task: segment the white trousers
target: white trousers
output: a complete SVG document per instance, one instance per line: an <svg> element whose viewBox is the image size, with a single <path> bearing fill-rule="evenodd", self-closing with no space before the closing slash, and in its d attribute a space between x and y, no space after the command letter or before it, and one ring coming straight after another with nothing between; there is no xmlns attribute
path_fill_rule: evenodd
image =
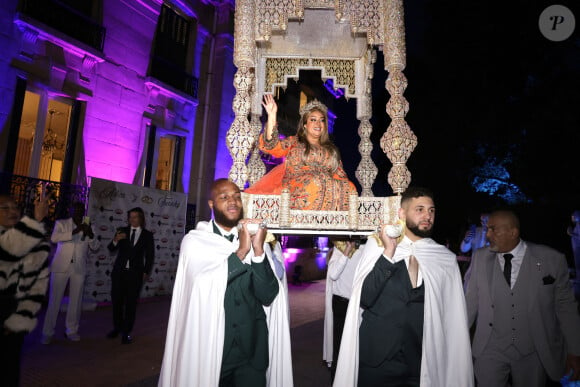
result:
<svg viewBox="0 0 580 387"><path fill-rule="evenodd" d="M66 335L78 333L81 310L82 310L82 297L85 278L85 274L81 274L74 271L74 265L70 264L67 272L51 272L49 302L46 313L43 328L43 335L48 336L53 336L58 315L64 292L69 282L69 302L66 317Z"/></svg>

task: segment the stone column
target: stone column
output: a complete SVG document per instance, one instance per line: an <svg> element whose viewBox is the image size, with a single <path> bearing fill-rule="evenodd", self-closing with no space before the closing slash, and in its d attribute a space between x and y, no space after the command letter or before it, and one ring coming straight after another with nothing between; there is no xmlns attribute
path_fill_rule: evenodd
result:
<svg viewBox="0 0 580 387"><path fill-rule="evenodd" d="M405 120L409 105L403 94L407 86L407 79L403 73L406 63L404 20L403 0L386 0L385 31L385 45L384 49L385 59L385 69L390 73L386 82L386 87L391 97L387 103L386 110L392 121L381 139L381 147L393 165L388 175L388 181L392 188L394 193L400 194L407 188L411 180L411 174L406 165L407 160L417 144L417 139Z"/></svg>
<svg viewBox="0 0 580 387"><path fill-rule="evenodd" d="M249 175L248 177L250 185L251 185L258 181L266 172L266 167L264 163L261 158L260 153L258 146L258 140L262 125L261 126L260 115L256 114L251 114L251 125L252 131L254 135L254 144L252 148L252 152L248 163Z"/></svg>
<svg viewBox="0 0 580 387"><path fill-rule="evenodd" d="M255 48L253 22L254 10L254 2L250 0L238 0L236 4L234 28L234 63L238 68L234 78L234 86L236 90L236 95L233 102L234 120L227 135L226 139L233 161L229 174L229 179L235 183L242 190L248 178L248 169L246 165L246 161L254 143L254 135L248 117L251 105L251 98L250 93L254 80L255 56Z"/></svg>
<svg viewBox="0 0 580 387"><path fill-rule="evenodd" d="M376 60L376 52L370 49L367 58L366 69L365 73L366 77L364 94L357 105L357 115L360 120L360 124L358 129L358 133L361 140L358 148L361 155L361 160L355 173L358 180L362 188L361 196L373 196L372 187L378 172L378 170L371 157L371 154L373 146L370 137L373 128L370 123L370 119L372 115L371 94L371 81L373 74L373 65Z"/></svg>

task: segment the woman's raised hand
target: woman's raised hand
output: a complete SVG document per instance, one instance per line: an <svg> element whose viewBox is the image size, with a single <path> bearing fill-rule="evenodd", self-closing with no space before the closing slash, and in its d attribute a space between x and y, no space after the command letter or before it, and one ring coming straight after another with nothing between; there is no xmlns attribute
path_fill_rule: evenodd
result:
<svg viewBox="0 0 580 387"><path fill-rule="evenodd" d="M277 105L273 96L273 95L269 94L265 94L263 100L262 105L265 109L269 117L271 116L276 117L277 109Z"/></svg>
<svg viewBox="0 0 580 387"><path fill-rule="evenodd" d="M45 184L41 184L40 192L34 203L34 217L37 221L41 222L48 214L51 203L50 195L47 192L47 187Z"/></svg>

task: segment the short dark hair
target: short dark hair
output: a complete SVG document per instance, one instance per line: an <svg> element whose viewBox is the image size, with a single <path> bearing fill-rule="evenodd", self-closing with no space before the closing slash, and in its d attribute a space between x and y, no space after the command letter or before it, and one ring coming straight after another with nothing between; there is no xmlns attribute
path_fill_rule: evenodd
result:
<svg viewBox="0 0 580 387"><path fill-rule="evenodd" d="M237 186L235 183L230 180L226 178L218 178L211 184L209 192L209 199L212 200L213 200L213 196L215 191L219 185L225 182L227 182L233 184Z"/></svg>
<svg viewBox="0 0 580 387"><path fill-rule="evenodd" d="M401 205L405 202L413 198L424 197L428 197L432 199L434 202L434 196L431 190L428 189L423 187L414 186L410 186L402 193L401 200Z"/></svg>
<svg viewBox="0 0 580 387"><path fill-rule="evenodd" d="M145 228L145 214L142 208L140 207L136 207L127 211L127 219L129 219L130 215L130 213L134 212L139 214L140 218L140 223L141 227Z"/></svg>

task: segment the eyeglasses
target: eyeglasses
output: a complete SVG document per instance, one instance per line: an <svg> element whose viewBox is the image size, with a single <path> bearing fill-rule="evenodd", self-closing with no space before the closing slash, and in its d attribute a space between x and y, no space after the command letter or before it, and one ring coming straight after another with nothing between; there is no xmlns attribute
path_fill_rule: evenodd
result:
<svg viewBox="0 0 580 387"><path fill-rule="evenodd" d="M0 205L0 210L5 211L13 210L14 211L19 211L20 209L20 207L16 205Z"/></svg>

